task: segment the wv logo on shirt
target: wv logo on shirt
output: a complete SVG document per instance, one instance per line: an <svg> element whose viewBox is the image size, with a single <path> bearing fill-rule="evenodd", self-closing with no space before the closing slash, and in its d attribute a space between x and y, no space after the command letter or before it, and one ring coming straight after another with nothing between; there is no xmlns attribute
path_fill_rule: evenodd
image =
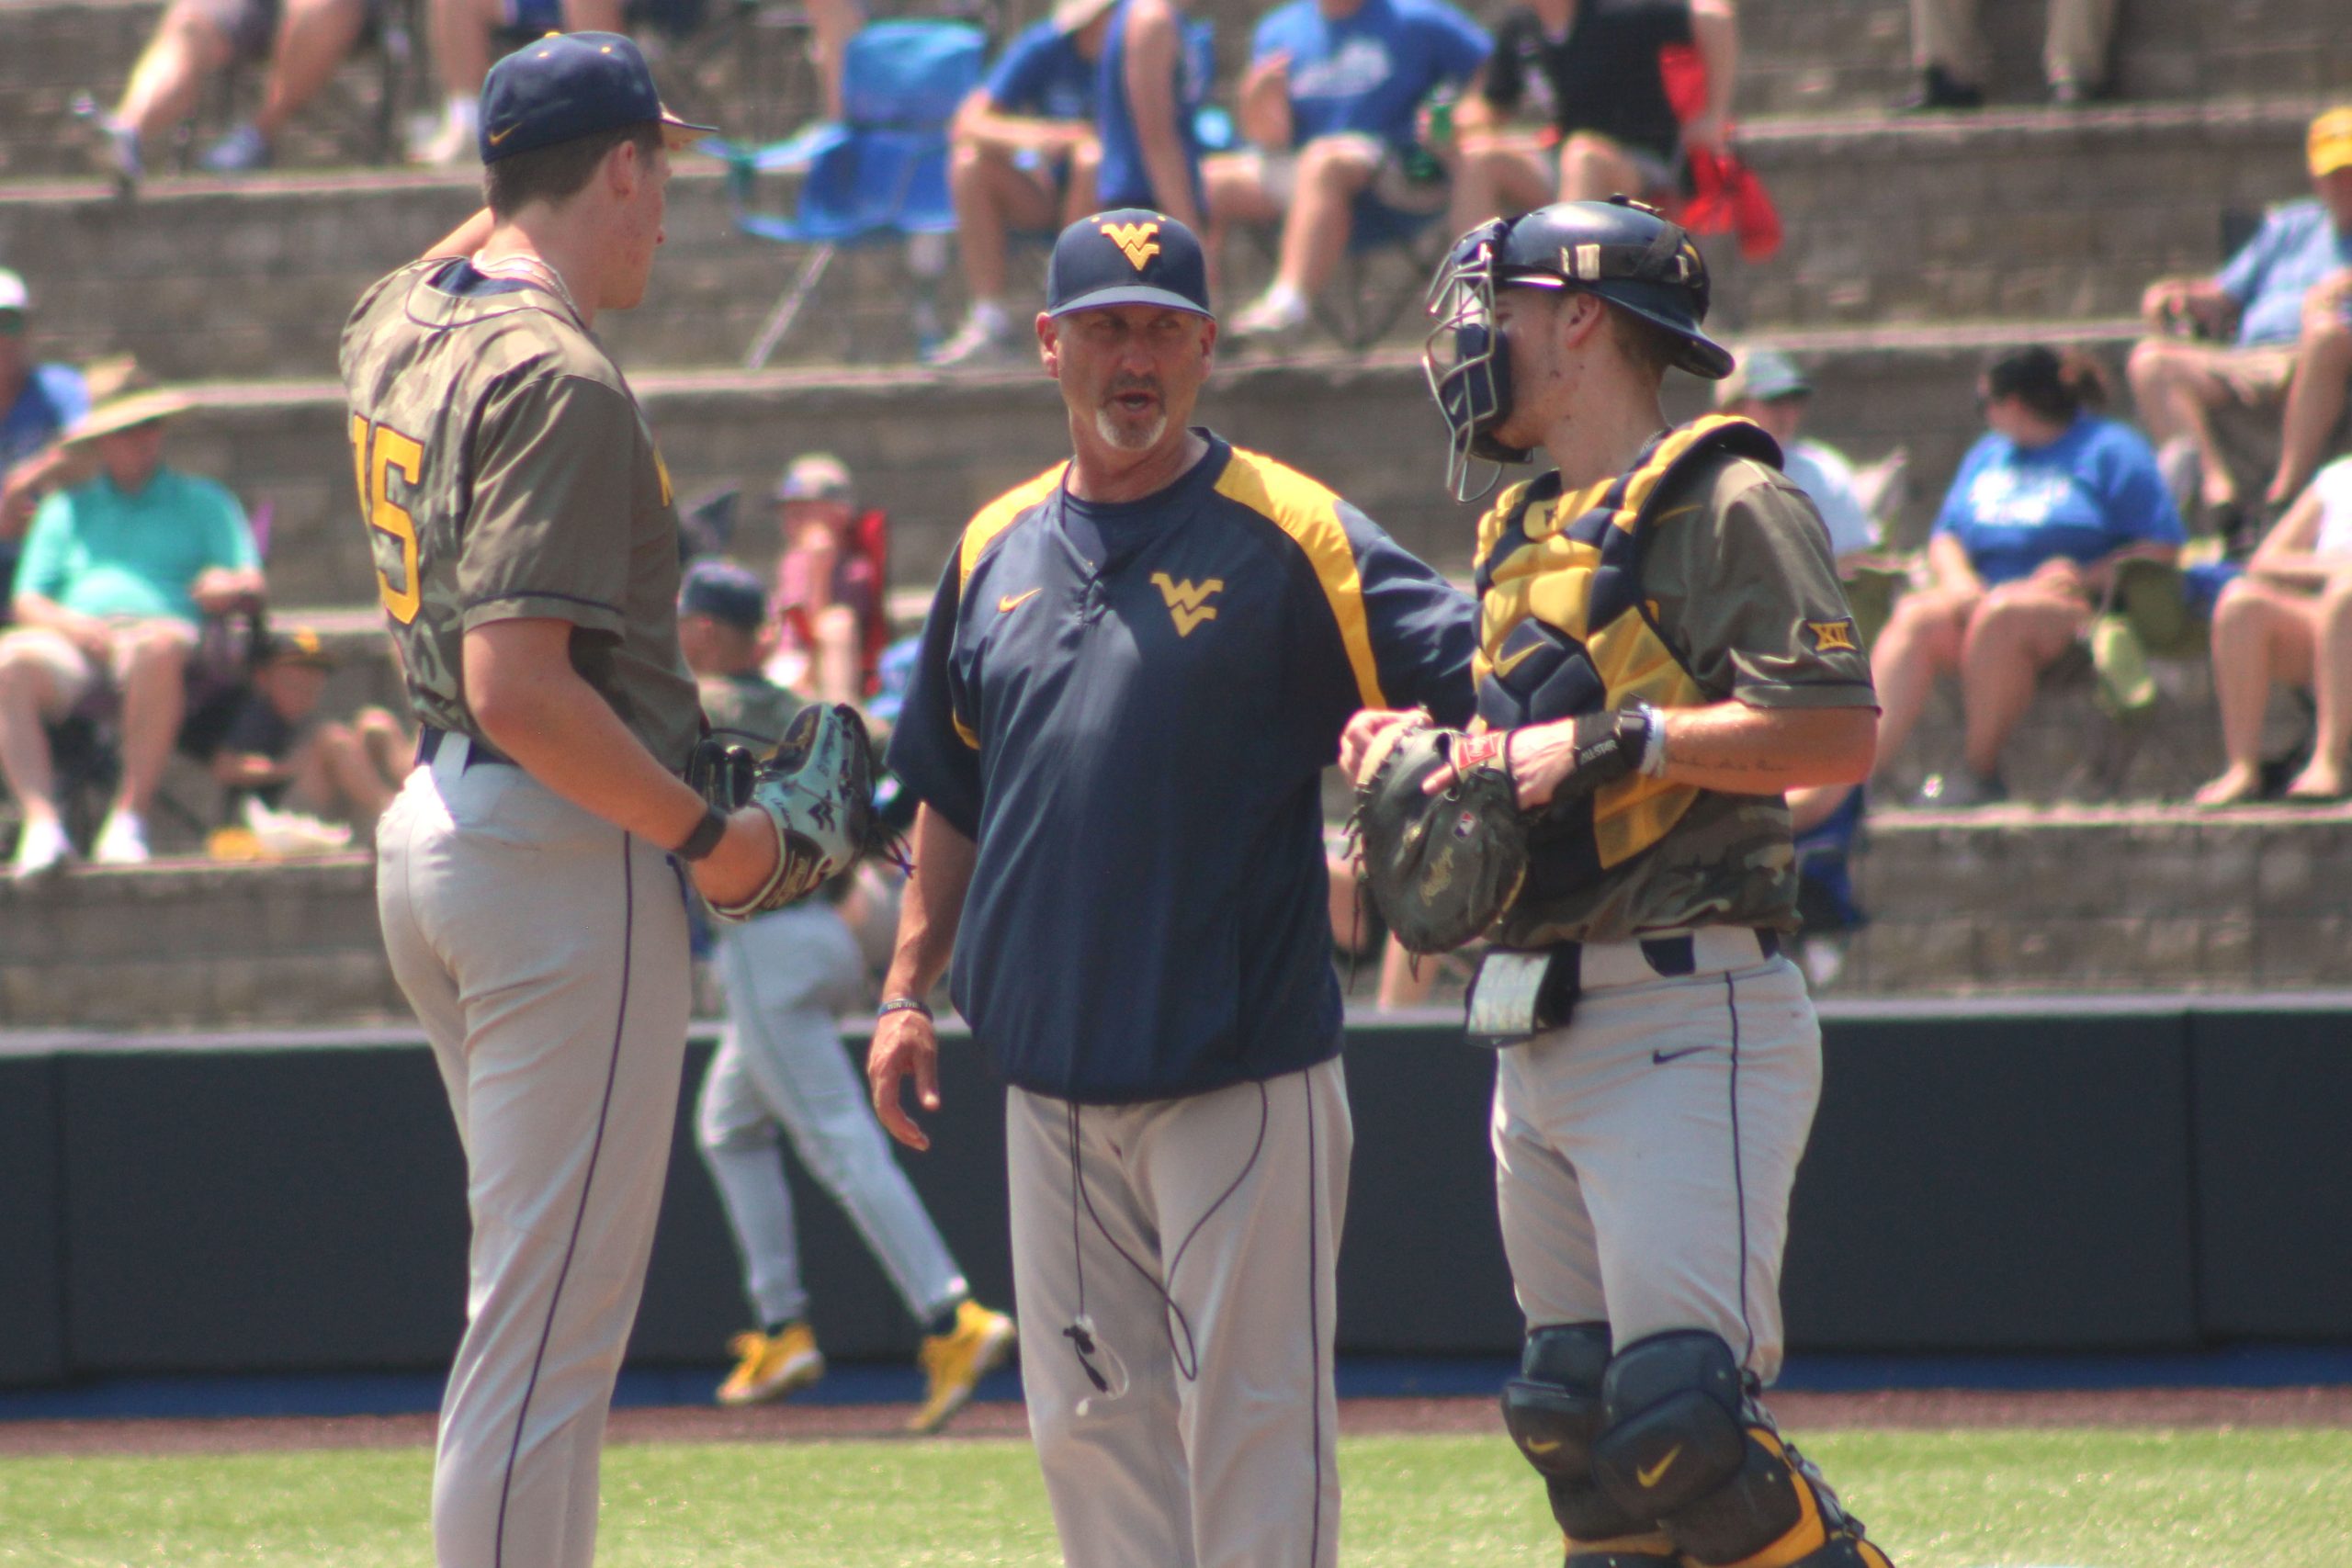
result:
<svg viewBox="0 0 2352 1568"><path fill-rule="evenodd" d="M1210 579L1196 586L1191 580L1173 580L1165 570L1152 573L1150 581L1161 593L1170 609L1174 626L1180 637L1187 637L1201 623L1216 617L1217 610L1205 602L1226 586L1221 579Z"/></svg>

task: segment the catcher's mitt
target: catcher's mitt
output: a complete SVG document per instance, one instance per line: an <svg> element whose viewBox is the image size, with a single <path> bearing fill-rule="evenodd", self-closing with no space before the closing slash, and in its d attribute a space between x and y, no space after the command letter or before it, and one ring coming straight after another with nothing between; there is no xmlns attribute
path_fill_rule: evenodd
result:
<svg viewBox="0 0 2352 1568"><path fill-rule="evenodd" d="M797 713L768 756L758 759L746 799L714 798L723 807L744 804L762 810L776 830L777 865L763 887L739 904L710 903L715 915L735 921L798 901L871 852L887 852L889 841L876 817L873 799L875 778L873 750L862 716L846 705L813 705ZM724 762L705 769L712 786L730 797L740 789L741 765Z"/></svg>
<svg viewBox="0 0 2352 1568"><path fill-rule="evenodd" d="M1394 935L1412 953L1428 954L1452 950L1482 934L1515 898L1526 874L1528 831L1498 745L1494 739L1417 725L1389 730L1368 755L1361 771L1355 818L1363 885ZM1450 760L1458 760L1463 773L1450 787L1432 795L1422 792L1423 781Z"/></svg>

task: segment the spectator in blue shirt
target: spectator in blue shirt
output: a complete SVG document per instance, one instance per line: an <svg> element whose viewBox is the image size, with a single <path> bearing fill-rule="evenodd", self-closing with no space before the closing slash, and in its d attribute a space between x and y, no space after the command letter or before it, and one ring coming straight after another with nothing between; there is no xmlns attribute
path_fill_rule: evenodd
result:
<svg viewBox="0 0 2352 1568"><path fill-rule="evenodd" d="M28 349L31 302L28 289L17 273L0 268L0 581L13 575L17 546L40 495L62 477L66 460L59 435L88 410L88 392L82 375L65 365L36 363ZM6 606L0 606L0 626L7 619Z"/></svg>
<svg viewBox="0 0 2352 1568"><path fill-rule="evenodd" d="M1238 91L1238 120L1252 149L1209 160L1210 250L1216 255L1231 224L1283 223L1277 274L1265 294L1233 319L1231 332L1238 338L1280 338L1305 324L1310 300L1335 272L1359 220L1406 229L1445 210L1448 191L1428 154L1417 150L1420 106L1442 89L1464 87L1476 76L1489 54L1489 38L1476 24L1440 0L1289 0L1261 19L1253 39L1251 65Z"/></svg>
<svg viewBox="0 0 2352 1568"><path fill-rule="evenodd" d="M144 821L179 729L185 705L184 671L202 618L259 601L264 588L254 542L237 502L220 487L163 464L164 422L186 405L169 394L141 390L102 402L70 432L69 442L95 449L98 471L88 482L50 495L37 512L13 584L17 627L0 635L0 765L25 819L14 863L19 877L47 872L71 852L59 818L47 730L107 682L121 689L122 783L91 852L100 863L134 863L149 858Z"/></svg>
<svg viewBox="0 0 2352 1568"><path fill-rule="evenodd" d="M1064 0L1050 15L1013 38L984 83L967 96L951 127L950 187L956 216L957 240L971 307L964 324L932 361L944 367L1014 361L1029 349L1026 318L1017 320L1006 303L1007 237L1012 231L1052 230L1094 209L1101 146L1095 129L1097 76L1117 0Z"/></svg>
<svg viewBox="0 0 2352 1568"><path fill-rule="evenodd" d="M1882 706L1878 751L1881 768L1899 750L1939 674L1960 675L1966 730L1962 772L1930 782L1922 804L1954 808L2004 798L1996 765L2007 737L2030 703L2037 676L2085 632L2117 565L2128 557L2172 560L2186 534L2147 442L2135 432L2094 412L2105 400L2100 372L2087 357L2036 346L2010 351L1991 363L1978 392L1989 432L1965 455L1927 547L1932 583L1900 599L1872 650L1872 673Z"/></svg>
<svg viewBox="0 0 2352 1568"><path fill-rule="evenodd" d="M2281 206L2220 273L2209 278L2163 278L2147 289L2143 309L2152 333L2132 351L2129 375L2138 405L2156 439L2193 442L2200 466L2200 499L2219 532L2232 530L2247 492L2269 472L2259 500L2274 513L2300 494L2326 457L2344 412L2347 380L2352 380L2352 107L2337 107L2319 116L2310 127L2306 152L2317 198ZM2232 440L2230 413L2258 411L2265 439L2244 443ZM2272 410L2278 411L2275 465L2268 438ZM2200 342L2172 335L2185 328L2213 341Z"/></svg>

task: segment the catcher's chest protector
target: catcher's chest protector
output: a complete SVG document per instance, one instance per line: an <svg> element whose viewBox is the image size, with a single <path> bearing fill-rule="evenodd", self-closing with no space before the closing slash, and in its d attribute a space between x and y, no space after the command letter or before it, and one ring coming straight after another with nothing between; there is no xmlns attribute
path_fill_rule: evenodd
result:
<svg viewBox="0 0 2352 1568"><path fill-rule="evenodd" d="M1667 495L1691 468L1720 456L1755 457L1778 467L1778 449L1764 432L1748 421L1712 415L1669 432L1652 445L1628 472L1572 495L1562 495L1556 472L1508 490L1480 522L1476 582L1480 603L1480 650L1474 662L1480 716L1495 728L1550 721L1645 701L1659 708L1696 706L1710 700L1657 630L1654 608L1640 592L1640 561ZM1568 812L1547 819L1534 838L1528 897L1582 886L1655 845L1682 818L1699 791L1636 773L1607 785Z"/></svg>

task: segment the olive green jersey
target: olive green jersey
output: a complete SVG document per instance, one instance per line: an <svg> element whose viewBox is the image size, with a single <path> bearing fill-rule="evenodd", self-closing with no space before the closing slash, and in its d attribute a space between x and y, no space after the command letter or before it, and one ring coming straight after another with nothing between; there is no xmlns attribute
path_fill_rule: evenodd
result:
<svg viewBox="0 0 2352 1568"><path fill-rule="evenodd" d="M794 716L807 704L800 697L752 671L729 675L704 675L697 682L703 708L717 739L763 753L781 737Z"/></svg>
<svg viewBox="0 0 2352 1568"><path fill-rule="evenodd" d="M571 623L572 665L661 763L683 768L700 727L695 690L678 649L675 607L681 564L670 479L626 382L603 348L563 303L542 288L481 274L462 261L439 257L398 269L367 291L346 326L340 353L359 493L380 592L419 720L481 739L463 692L461 646L467 629L508 618L554 618Z"/></svg>
<svg viewBox="0 0 2352 1568"><path fill-rule="evenodd" d="M1634 612L1665 647L1688 694L1665 704L1734 701L1760 709L1873 705L1870 670L1836 575L1826 529L1811 502L1773 468L1754 458L1716 454L1695 460L1657 492L1653 511L1655 534L1640 555ZM1533 947L1563 941L1620 942L1651 931L1713 923L1793 930L1797 883L1789 816L1782 797L1697 790L1679 817L1637 853L1570 885L1528 888L1503 919L1497 935L1507 946ZM1523 558L1533 572L1532 599L1541 609L1551 555L1562 552L1550 537L1599 501L1613 480L1559 501ZM1510 623L1493 614L1498 593L1488 593L1480 671L1490 680ZM1481 528L1482 555L1491 551L1498 518L1520 501L1517 491L1505 496ZM1548 615L1581 624L1587 606L1553 605Z"/></svg>

